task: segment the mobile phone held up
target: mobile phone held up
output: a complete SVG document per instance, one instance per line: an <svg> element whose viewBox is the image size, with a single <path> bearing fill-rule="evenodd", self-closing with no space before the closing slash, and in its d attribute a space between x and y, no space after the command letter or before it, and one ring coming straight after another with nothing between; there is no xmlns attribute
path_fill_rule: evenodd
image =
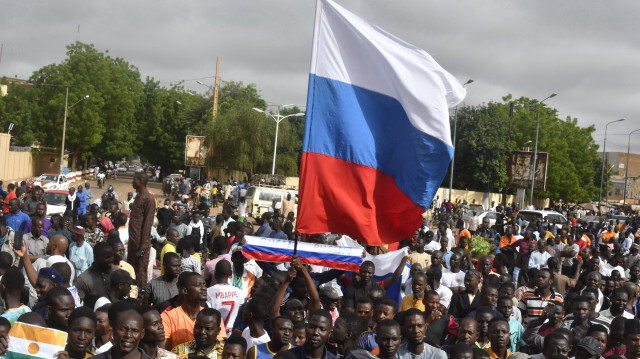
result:
<svg viewBox="0 0 640 359"><path fill-rule="evenodd" d="M23 231L16 231L14 235L14 243L13 248L16 250L21 250L23 245Z"/></svg>

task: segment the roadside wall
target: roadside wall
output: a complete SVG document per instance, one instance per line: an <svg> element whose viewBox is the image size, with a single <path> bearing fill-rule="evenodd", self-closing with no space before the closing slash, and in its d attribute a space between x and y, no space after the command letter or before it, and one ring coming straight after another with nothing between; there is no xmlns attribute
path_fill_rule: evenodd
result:
<svg viewBox="0 0 640 359"><path fill-rule="evenodd" d="M0 179L6 183L32 180L44 173L59 173L60 166L58 154L44 150L39 152L30 150L26 151L11 151L10 148L11 135L4 133L0 133ZM68 180L72 182L92 172L92 171L85 171L71 172L67 174Z"/></svg>

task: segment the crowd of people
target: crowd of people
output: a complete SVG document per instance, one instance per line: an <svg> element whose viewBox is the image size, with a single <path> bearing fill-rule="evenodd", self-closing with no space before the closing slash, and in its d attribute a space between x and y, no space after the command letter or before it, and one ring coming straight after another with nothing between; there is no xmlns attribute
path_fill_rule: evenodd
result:
<svg viewBox="0 0 640 359"><path fill-rule="evenodd" d="M133 191L119 198L112 186L95 198L88 183L69 194L66 213L46 218L46 202L39 187L25 189L26 196L16 196L16 185L8 184L0 220L0 295L3 307L0 319L0 354L5 354L9 344L8 331L17 321L68 332L65 350L56 354L59 359L108 358L146 359L193 358L257 359L268 358L424 358L559 359L640 358L640 241L637 216L595 225L573 220L561 226L543 219L527 221L514 210L502 223L492 226L487 219L473 228L454 211L438 213L438 221L431 225L427 222L394 250L405 253L387 276L376 278L376 258L383 258L392 248L365 246L370 256L353 272L305 264L296 255L287 263L269 263L247 258L242 252L248 235L340 246L339 236L329 234L297 235L292 198L274 202L266 212L254 219L241 209L243 189L222 204L222 213L210 218L210 202L186 194L174 203L169 197L156 208L157 199L146 190L146 173L135 173ZM492 249L485 255L475 259L469 249L471 236L481 236ZM76 198L82 192L83 204ZM400 284L400 293L392 292Z"/></svg>

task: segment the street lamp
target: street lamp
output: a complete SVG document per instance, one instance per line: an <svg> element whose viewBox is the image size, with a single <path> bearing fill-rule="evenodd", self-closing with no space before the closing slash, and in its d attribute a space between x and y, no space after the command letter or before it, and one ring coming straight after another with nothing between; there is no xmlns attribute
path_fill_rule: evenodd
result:
<svg viewBox="0 0 640 359"><path fill-rule="evenodd" d="M82 101L89 98L91 96L87 95L86 95L81 99L76 102L70 106L68 106L68 99L69 89L68 86L66 90L65 103L65 108L63 124L63 129L61 149L60 162L60 173L62 173L63 167L64 150L65 146L66 128L66 121L68 113L68 110L73 108L76 105Z"/></svg>
<svg viewBox="0 0 640 359"><path fill-rule="evenodd" d="M533 166L531 182L530 205L533 206L533 199L535 180L535 176L537 156L538 139L539 129L539 121L540 105L546 100L557 96L557 93L553 93L538 103L537 108L537 112L536 133L534 149Z"/></svg>
<svg viewBox="0 0 640 359"><path fill-rule="evenodd" d="M602 189L604 177L604 165L606 158L606 139L608 126L613 123L620 122L626 120L623 118L621 119L620 119L608 122L605 127L605 133L603 151L602 159L601 180L599 197L598 206L599 211L600 209L602 194ZM625 179L625 184L626 182L626 177Z"/></svg>
<svg viewBox="0 0 640 359"><path fill-rule="evenodd" d="M452 157L451 166L450 177L449 190L449 194L448 199L450 203L451 201L452 185L453 181L453 177L455 161L456 136L457 130L458 105L457 107L457 104L455 108L454 125L453 144L454 148L454 152ZM463 84L463 87L474 82L474 80L470 78L467 82Z"/></svg>
<svg viewBox="0 0 640 359"><path fill-rule="evenodd" d="M279 123L286 119L286 118L291 117L304 116L306 113L297 113L284 116L280 116L280 108L294 105L276 105L278 109L275 117L261 109L257 108L253 108L253 110L267 115L273 119L276 123L276 128L274 144L274 151L272 169L272 175L275 174L276 155L277 151L277 144L279 127Z"/></svg>

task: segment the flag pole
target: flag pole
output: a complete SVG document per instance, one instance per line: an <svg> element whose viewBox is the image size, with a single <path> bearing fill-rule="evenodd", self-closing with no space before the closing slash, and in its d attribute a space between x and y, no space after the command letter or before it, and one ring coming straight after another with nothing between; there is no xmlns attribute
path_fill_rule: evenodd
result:
<svg viewBox="0 0 640 359"><path fill-rule="evenodd" d="M300 234L296 233L294 235L294 243L293 256L295 256L297 255L297 251L298 239L299 235Z"/></svg>

